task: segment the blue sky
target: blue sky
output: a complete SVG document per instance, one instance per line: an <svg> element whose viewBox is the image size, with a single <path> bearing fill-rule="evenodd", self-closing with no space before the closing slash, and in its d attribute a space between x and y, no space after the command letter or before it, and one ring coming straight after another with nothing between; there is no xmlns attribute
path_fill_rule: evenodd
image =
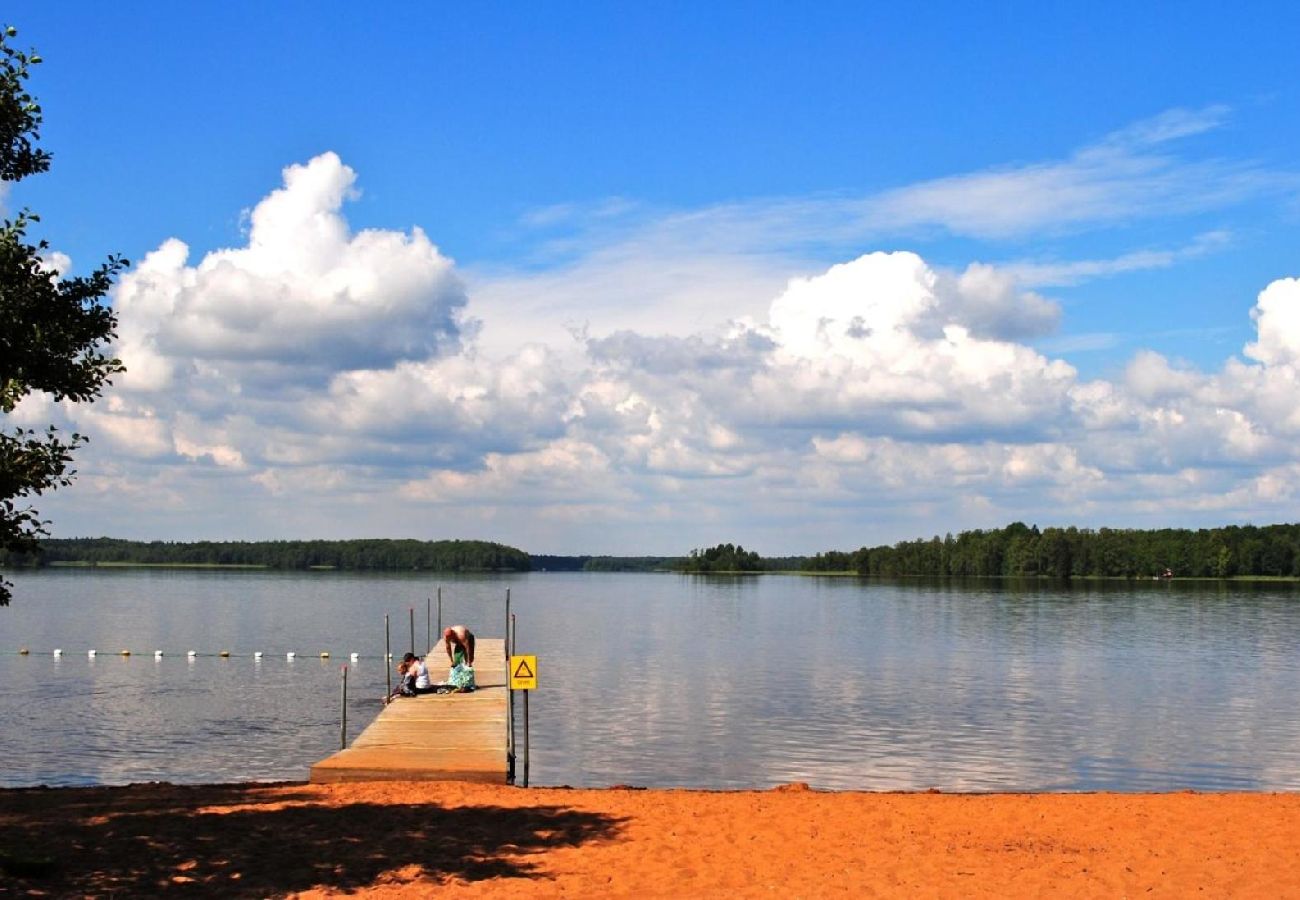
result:
<svg viewBox="0 0 1300 900"><path fill-rule="evenodd" d="M481 536L544 552L676 552L726 539L776 553L847 547L1023 518L1046 524L1205 524L1293 519L1296 325L1291 279L1300 274L1300 73L1293 48L1300 16L1290 4L1177 7L934 4L923 11L827 3L797 13L780 4L411 4L377 13L347 4L12 4L5 15L46 59L33 79L55 168L10 190L4 206L37 209L61 267L83 270L111 251L158 262L126 275L116 297L129 376L91 411L30 402L18 420L56 419L92 434L78 484L41 504L60 534L105 533L129 537Z"/></svg>

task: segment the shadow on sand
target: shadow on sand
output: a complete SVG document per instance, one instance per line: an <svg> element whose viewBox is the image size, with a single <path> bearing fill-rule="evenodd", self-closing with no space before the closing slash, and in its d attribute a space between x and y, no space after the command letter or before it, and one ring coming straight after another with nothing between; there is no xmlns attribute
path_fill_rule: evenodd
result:
<svg viewBox="0 0 1300 900"><path fill-rule="evenodd" d="M0 799L0 851L12 858L49 862L45 875L4 874L0 893L43 895L264 897L317 887L345 891L365 888L387 873L392 880L457 878L472 881L498 877L542 877L528 856L616 836L622 824L617 818L555 806L512 808L489 806L444 807L435 803L398 804L296 805L273 808L269 804L312 803L320 798L301 790L229 786L197 787L148 786L127 788L13 791Z"/></svg>

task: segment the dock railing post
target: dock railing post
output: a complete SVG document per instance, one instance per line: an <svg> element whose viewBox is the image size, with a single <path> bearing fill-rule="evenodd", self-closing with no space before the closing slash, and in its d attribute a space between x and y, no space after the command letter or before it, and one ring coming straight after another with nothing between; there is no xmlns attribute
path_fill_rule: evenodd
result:
<svg viewBox="0 0 1300 900"><path fill-rule="evenodd" d="M432 631L432 599L426 596L426 645L425 652L427 653L432 647L431 637Z"/></svg>
<svg viewBox="0 0 1300 900"><path fill-rule="evenodd" d="M341 692L341 714L340 737L340 750L346 749L347 743L347 706L348 666L344 665L342 669Z"/></svg>
<svg viewBox="0 0 1300 900"><path fill-rule="evenodd" d="M515 617L513 613L508 613L505 643L506 668L507 666L506 679L508 698L507 734L507 784L515 784L516 757L514 719L514 692L511 686L511 676L510 667L514 649L514 643L513 638Z"/></svg>
<svg viewBox="0 0 1300 900"><path fill-rule="evenodd" d="M505 632L503 645L505 658L507 695L510 712L513 713L513 691L510 685L510 662L511 648L510 641L512 616L511 611L511 590L507 588L505 594ZM513 725L508 714L507 721L507 749L508 755L513 756Z"/></svg>
<svg viewBox="0 0 1300 900"><path fill-rule="evenodd" d="M529 781L529 695L531 691L523 690L523 720L524 732L523 755L523 787L527 788ZM517 624L512 613L509 617L510 626L507 635L507 658L512 657L516 648L517 632ZM510 757L510 771L514 772L514 760L515 738L513 732L513 691L510 691L510 714L507 719L511 724ZM507 679L511 673L507 671ZM506 666L509 670L510 664Z"/></svg>
<svg viewBox="0 0 1300 900"><path fill-rule="evenodd" d="M525 689L523 703L524 737L523 770L523 787L528 787L529 783L529 694L532 692Z"/></svg>
<svg viewBox="0 0 1300 900"><path fill-rule="evenodd" d="M386 693L384 702L386 705L392 700L391 667L390 630L390 619L388 614L385 614L385 650L383 664L386 675Z"/></svg>

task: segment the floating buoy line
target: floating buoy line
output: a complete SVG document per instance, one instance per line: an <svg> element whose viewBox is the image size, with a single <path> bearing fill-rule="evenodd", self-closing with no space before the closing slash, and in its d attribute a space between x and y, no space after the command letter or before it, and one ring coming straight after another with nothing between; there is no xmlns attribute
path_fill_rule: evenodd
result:
<svg viewBox="0 0 1300 900"><path fill-rule="evenodd" d="M213 652L206 652L190 649L181 653L155 649L152 653L153 660L160 660L172 656L181 656L191 661L200 658L249 658L261 662L265 656L264 651L236 652L226 649ZM62 648L54 648L50 650L34 650L24 646L17 649L17 654L21 656L50 656L57 659L64 657L66 651ZM354 663L364 659L383 659L383 654L369 655L351 652L347 654L349 661ZM114 651L104 650L105 654L128 658L138 654L131 649L124 648ZM284 658L288 661L294 661L300 655L295 651L285 651ZM87 658L96 659L100 651L94 648L85 650ZM319 651L318 659L327 660L332 658L331 651ZM387 658L392 659L394 654L389 653Z"/></svg>

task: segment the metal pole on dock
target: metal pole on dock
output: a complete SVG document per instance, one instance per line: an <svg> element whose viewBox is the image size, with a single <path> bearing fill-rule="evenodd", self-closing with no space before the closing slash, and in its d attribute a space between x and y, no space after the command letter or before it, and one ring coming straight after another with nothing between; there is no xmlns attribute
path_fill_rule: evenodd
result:
<svg viewBox="0 0 1300 900"><path fill-rule="evenodd" d="M340 737L340 749L346 749L347 743L347 696L348 674L348 666L342 666L341 695L341 714Z"/></svg>
<svg viewBox="0 0 1300 900"><path fill-rule="evenodd" d="M385 653L383 663L386 675L386 681L387 691L385 697L385 705L391 701L392 696L391 673L392 675L391 662L390 635L390 624L389 615L385 613Z"/></svg>
<svg viewBox="0 0 1300 900"><path fill-rule="evenodd" d="M523 695L524 738L523 751L523 787L527 788L529 781L529 695L532 691L524 690ZM506 647L508 660L515 655L517 636L517 623L512 613L508 620ZM509 761L511 774L514 770L514 760L515 738L513 731L513 691L510 691L510 714L507 718L511 728ZM507 668L507 684L509 684L509 662ZM507 589L507 601L510 593Z"/></svg>
<svg viewBox="0 0 1300 900"><path fill-rule="evenodd" d="M441 587L438 587L437 592L437 612L438 632L441 636L443 630L442 621L442 591Z"/></svg>
<svg viewBox="0 0 1300 900"><path fill-rule="evenodd" d="M524 732L523 775L523 787L528 787L529 783L529 697L531 691L524 690L523 712Z"/></svg>
<svg viewBox="0 0 1300 900"><path fill-rule="evenodd" d="M432 648L431 636L432 632L432 603L431 598L426 597L426 652Z"/></svg>
<svg viewBox="0 0 1300 900"><path fill-rule="evenodd" d="M506 678L508 693L507 740L507 784L515 784L515 763L516 757L514 719L514 691L511 685L510 668L514 644L512 638L514 630L514 614L508 614L506 636L504 643L507 669Z"/></svg>
<svg viewBox="0 0 1300 900"><path fill-rule="evenodd" d="M503 641L506 670L505 674L508 693L509 714L507 718L507 748L508 756L512 762L513 756L513 723L511 719L513 712L513 690L510 686L511 682L510 660L511 652L510 636L512 619L511 608L511 593L508 587L505 594L505 633ZM513 766L512 763L509 767L509 772L513 776Z"/></svg>
<svg viewBox="0 0 1300 900"><path fill-rule="evenodd" d="M414 607L409 607L410 625L410 651L413 656L415 655L414 630Z"/></svg>

